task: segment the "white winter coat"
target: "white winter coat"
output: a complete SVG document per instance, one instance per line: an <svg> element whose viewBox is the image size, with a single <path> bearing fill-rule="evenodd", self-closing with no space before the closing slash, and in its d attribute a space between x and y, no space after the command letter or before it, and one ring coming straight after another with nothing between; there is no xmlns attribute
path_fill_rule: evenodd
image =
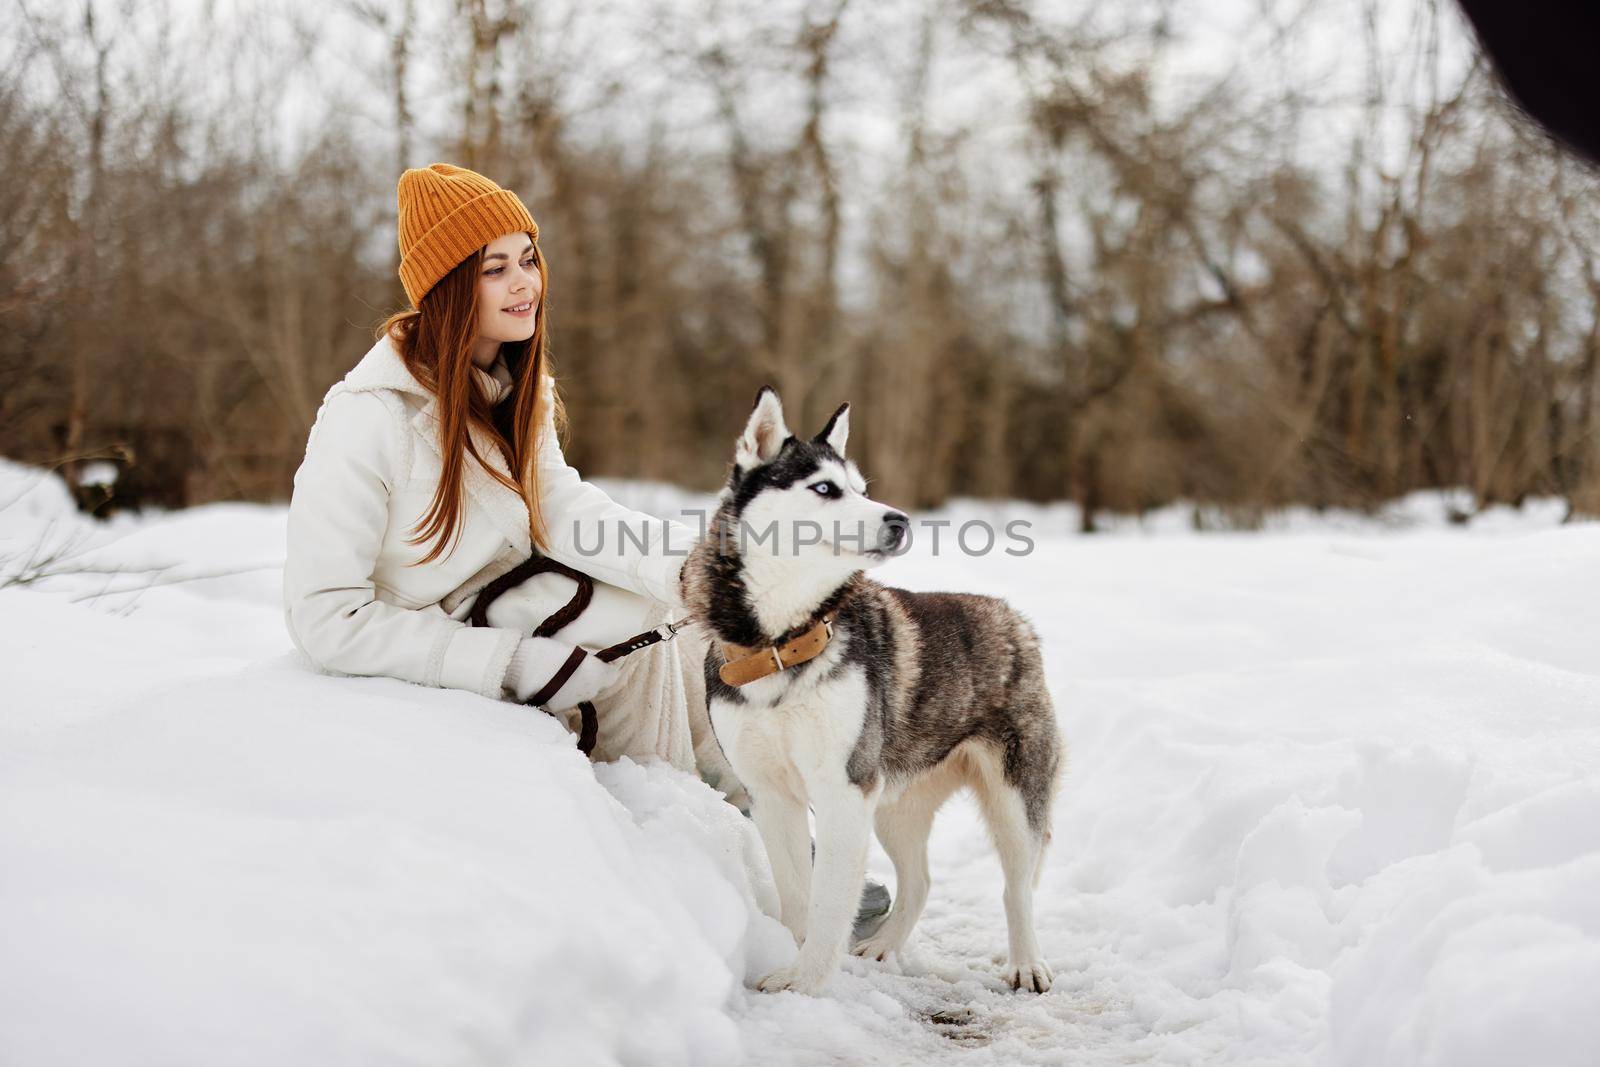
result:
<svg viewBox="0 0 1600 1067"><path fill-rule="evenodd" d="M501 698L505 671L521 637L570 597L576 583L555 574L540 575L497 602L488 627L474 628L466 620L477 591L530 556L529 512L519 495L492 478L468 455L464 470L464 525L451 553L422 566L405 566L425 555L430 545L404 543L429 505L442 470L436 423L436 398L410 374L392 343L384 337L325 396L309 436L305 458L295 475L289 514L283 591L287 627L296 646L326 673L391 676L426 685L463 689ZM678 603L677 576L694 534L688 527L644 515L617 504L565 462L548 411L537 453L541 502L551 542L545 554L596 578L596 595L581 620L555 636L593 648L623 640L663 617ZM510 477L503 456L479 430L472 430L479 453ZM618 524L626 524L631 536L620 538Z"/></svg>

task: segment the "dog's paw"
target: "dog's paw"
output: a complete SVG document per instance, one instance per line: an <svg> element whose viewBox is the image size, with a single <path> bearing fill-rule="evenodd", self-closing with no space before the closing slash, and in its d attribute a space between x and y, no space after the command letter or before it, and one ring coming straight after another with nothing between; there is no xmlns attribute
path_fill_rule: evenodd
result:
<svg viewBox="0 0 1600 1067"><path fill-rule="evenodd" d="M1028 991L1043 993L1049 990L1053 982L1053 971L1043 960L1035 960L1011 967L1006 974L1006 980L1013 990Z"/></svg>
<svg viewBox="0 0 1600 1067"><path fill-rule="evenodd" d="M894 931L885 929L854 944L851 949L853 955L872 960L883 961L892 953L897 953L903 948L905 939Z"/></svg>
<svg viewBox="0 0 1600 1067"><path fill-rule="evenodd" d="M759 980L755 988L762 992L771 993L790 991L812 995L820 991L825 979L816 977L797 968L791 967L772 972Z"/></svg>

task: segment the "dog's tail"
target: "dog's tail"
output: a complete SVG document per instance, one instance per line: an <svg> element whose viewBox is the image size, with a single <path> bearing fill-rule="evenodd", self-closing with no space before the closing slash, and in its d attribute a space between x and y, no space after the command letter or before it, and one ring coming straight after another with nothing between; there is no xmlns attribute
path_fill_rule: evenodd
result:
<svg viewBox="0 0 1600 1067"><path fill-rule="evenodd" d="M1045 810L1042 831L1039 836L1039 845L1033 879L1034 889L1038 888L1045 866L1045 858L1053 838L1054 808L1061 784L1066 772L1067 758L1067 749L1064 737L1057 723L1056 730L1056 754L1050 774L1051 779L1049 789L1050 802Z"/></svg>

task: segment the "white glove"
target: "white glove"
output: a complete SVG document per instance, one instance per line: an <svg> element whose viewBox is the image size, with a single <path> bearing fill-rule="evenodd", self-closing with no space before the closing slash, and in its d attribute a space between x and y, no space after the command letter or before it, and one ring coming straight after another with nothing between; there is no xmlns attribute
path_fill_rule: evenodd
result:
<svg viewBox="0 0 1600 1067"><path fill-rule="evenodd" d="M527 703L544 689L578 647L553 638L529 637L522 640L512 658L503 682L504 687L522 703ZM553 711L563 710L593 699L610 688L619 680L621 667L616 663L605 663L587 652L576 668L544 706Z"/></svg>

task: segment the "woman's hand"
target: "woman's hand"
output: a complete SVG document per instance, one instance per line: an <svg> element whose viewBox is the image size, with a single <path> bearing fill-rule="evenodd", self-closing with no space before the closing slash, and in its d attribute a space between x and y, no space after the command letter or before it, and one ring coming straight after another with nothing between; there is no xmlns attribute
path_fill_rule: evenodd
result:
<svg viewBox="0 0 1600 1067"><path fill-rule="evenodd" d="M553 638L529 637L522 640L512 659L503 684L521 703L536 703L553 711L560 711L590 700L612 688L620 677L620 666L615 663L605 663L580 647ZM558 684L558 677L564 669L570 672Z"/></svg>

